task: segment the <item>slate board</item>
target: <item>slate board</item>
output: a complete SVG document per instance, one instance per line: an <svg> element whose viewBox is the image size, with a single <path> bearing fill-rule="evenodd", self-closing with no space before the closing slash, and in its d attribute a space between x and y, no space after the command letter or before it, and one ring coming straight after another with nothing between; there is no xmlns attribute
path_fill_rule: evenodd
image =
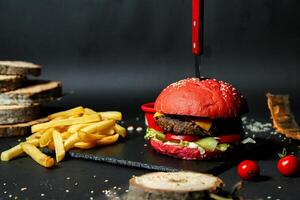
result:
<svg viewBox="0 0 300 200"><path fill-rule="evenodd" d="M191 161L179 159L174 158L156 153L150 146L144 144L148 144L144 139L142 134L131 134L125 139L127 140L120 141L116 144L109 146L88 150L71 150L68 155L73 158L85 159L90 160L132 167L141 168L160 171L171 171L188 170L200 172L219 174L220 173L237 163L240 159L240 155L249 155L250 152L257 151L257 148L261 147L265 142L258 142L255 144L243 145L243 149L237 149L235 154L232 154L226 158L221 158L216 160L202 161Z"/></svg>

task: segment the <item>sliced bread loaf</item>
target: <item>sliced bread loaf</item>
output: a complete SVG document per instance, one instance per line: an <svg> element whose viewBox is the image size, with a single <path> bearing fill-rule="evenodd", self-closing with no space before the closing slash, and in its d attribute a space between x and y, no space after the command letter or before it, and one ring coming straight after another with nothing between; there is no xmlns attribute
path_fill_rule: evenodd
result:
<svg viewBox="0 0 300 200"><path fill-rule="evenodd" d="M21 88L12 91L1 93L0 94L0 101L2 105L30 105L38 103L41 103L49 101L54 100L62 96L62 85L60 81L48 81L36 80L32 80L27 82L27 85Z"/></svg>
<svg viewBox="0 0 300 200"><path fill-rule="evenodd" d="M25 76L15 75L0 75L0 92L5 92L17 89L18 88L23 84L26 79L26 77Z"/></svg>
<svg viewBox="0 0 300 200"><path fill-rule="evenodd" d="M32 125L34 125L38 123L42 123L47 121L49 119L45 118L40 118L42 119L39 119L23 123L14 124L8 125L0 125L0 137L7 137L18 136L22 136L30 133L30 129Z"/></svg>
<svg viewBox="0 0 300 200"><path fill-rule="evenodd" d="M140 176L134 177L129 180L129 191L127 196L127 200L154 200L161 199L184 200L190 200L209 199L209 193L216 191L217 188L221 187L223 183L222 180L217 177L207 174L192 172L188 172L183 171L179 172L159 172L151 173Z"/></svg>
<svg viewBox="0 0 300 200"><path fill-rule="evenodd" d="M39 118L40 114L40 106L36 105L25 106L23 105L0 105L0 124L12 124L26 122Z"/></svg>
<svg viewBox="0 0 300 200"><path fill-rule="evenodd" d="M41 73L41 66L30 62L20 61L0 61L0 74L9 75L26 75L31 74L29 75L39 76Z"/></svg>

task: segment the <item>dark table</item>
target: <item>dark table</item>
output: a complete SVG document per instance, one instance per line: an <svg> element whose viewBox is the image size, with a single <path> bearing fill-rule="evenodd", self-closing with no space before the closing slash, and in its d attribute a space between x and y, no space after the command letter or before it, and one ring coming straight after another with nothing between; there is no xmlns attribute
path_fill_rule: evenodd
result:
<svg viewBox="0 0 300 200"><path fill-rule="evenodd" d="M67 158L53 169L46 169L40 166L27 157L16 159L10 162L0 162L0 199L109 199L124 194L128 188L128 181L132 176L150 172L148 170L111 165L111 164ZM260 180L253 182L245 182L245 188L239 192L247 199L299 199L300 195L297 189L300 183L300 179L298 176L294 177L284 177L277 172L276 165L277 155L276 150L265 156L264 152L257 152L257 161L261 168L261 176ZM226 184L225 188L230 191L231 187L240 180L236 172L236 165L231 168L218 174ZM143 124L143 120L142 113L138 112L140 114L129 114L125 121L125 126L132 125L136 127ZM1 151L18 142L18 138L0 139L0 149ZM282 145L288 147L288 151L293 152L299 157L299 143L293 142L287 143ZM279 135L274 135L276 141L281 141ZM280 150L282 143L278 144L277 151ZM266 137L262 135L257 134L257 137Z"/></svg>

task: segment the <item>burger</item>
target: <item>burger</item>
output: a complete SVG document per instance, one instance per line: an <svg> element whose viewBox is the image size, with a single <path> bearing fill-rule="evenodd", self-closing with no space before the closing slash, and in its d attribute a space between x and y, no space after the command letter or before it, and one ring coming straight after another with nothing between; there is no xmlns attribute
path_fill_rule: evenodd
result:
<svg viewBox="0 0 300 200"><path fill-rule="evenodd" d="M146 132L145 138L153 148L153 149L159 153L178 158L189 160L201 160L213 158L223 155L235 146L239 144L244 135L242 126L241 115L248 111L246 100L231 84L214 79L208 79L188 78L171 84L162 91L156 99L154 106L156 112L153 117L156 124L155 128L148 128Z"/></svg>

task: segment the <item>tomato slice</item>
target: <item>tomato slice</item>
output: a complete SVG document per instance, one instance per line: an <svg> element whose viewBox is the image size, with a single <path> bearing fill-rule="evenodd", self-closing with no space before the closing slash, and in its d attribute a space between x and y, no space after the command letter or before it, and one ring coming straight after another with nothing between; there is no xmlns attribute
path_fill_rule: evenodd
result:
<svg viewBox="0 0 300 200"><path fill-rule="evenodd" d="M218 140L220 144L225 143L229 144L232 143L236 143L241 141L241 135L239 134L229 134L227 135L217 136L219 139Z"/></svg>
<svg viewBox="0 0 300 200"><path fill-rule="evenodd" d="M187 141L190 142L196 141L200 139L198 136L192 135L177 135L169 133L166 133L165 136L165 140L173 142Z"/></svg>

